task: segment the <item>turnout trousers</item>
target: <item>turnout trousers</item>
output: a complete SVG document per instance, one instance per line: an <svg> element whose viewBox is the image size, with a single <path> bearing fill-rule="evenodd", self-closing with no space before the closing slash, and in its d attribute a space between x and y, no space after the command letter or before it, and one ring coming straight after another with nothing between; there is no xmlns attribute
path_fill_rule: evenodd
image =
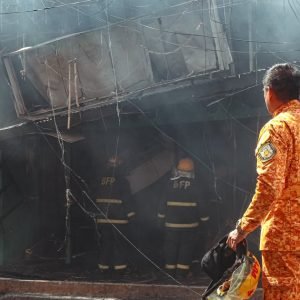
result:
<svg viewBox="0 0 300 300"><path fill-rule="evenodd" d="M195 243L197 235L197 228L189 229L170 229L166 228L165 235L164 255L165 259L165 268L169 274L174 275L185 275L189 272L190 266L192 262L194 251Z"/></svg>
<svg viewBox="0 0 300 300"><path fill-rule="evenodd" d="M295 252L281 251L262 251L262 280L264 291L264 300L300 300L300 251Z"/></svg>
<svg viewBox="0 0 300 300"><path fill-rule="evenodd" d="M127 229L127 224L119 225L115 227L110 224L104 224L97 227L101 233L101 245L98 266L100 270L105 271L109 269L113 269L119 271L126 269L128 260L127 258L128 252L127 250L128 246L127 242L122 235L123 233L126 237Z"/></svg>

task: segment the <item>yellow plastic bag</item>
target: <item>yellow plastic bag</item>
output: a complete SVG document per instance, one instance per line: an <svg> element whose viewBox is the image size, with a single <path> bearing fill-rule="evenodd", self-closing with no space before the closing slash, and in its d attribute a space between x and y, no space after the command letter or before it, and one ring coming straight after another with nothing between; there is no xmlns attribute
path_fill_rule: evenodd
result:
<svg viewBox="0 0 300 300"><path fill-rule="evenodd" d="M207 300L243 300L250 299L254 293L257 287L261 271L261 268L259 263L255 256L248 251L248 255L244 257L242 263L233 273L231 277L222 284L214 291L207 297Z"/></svg>

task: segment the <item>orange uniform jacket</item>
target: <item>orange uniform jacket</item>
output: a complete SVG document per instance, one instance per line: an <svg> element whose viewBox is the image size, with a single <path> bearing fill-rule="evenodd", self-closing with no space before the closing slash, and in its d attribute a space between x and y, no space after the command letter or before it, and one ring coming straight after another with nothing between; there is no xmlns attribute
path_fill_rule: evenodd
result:
<svg viewBox="0 0 300 300"><path fill-rule="evenodd" d="M300 251L300 102L296 99L282 105L274 112L273 117L262 129L260 133L256 150L257 164L257 172L258 174L255 193L249 206L241 219L241 229L247 232L252 231L261 225L261 229L260 250L283 251Z"/></svg>

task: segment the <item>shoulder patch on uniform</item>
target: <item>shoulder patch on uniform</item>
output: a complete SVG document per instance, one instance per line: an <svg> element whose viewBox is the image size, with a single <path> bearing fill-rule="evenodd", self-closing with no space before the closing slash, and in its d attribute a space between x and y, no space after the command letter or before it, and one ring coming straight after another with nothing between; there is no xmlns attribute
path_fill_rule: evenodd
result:
<svg viewBox="0 0 300 300"><path fill-rule="evenodd" d="M270 142L265 142L267 143L262 144L259 148L257 153L259 158L262 162L266 162L270 160L274 157L276 153L276 149L274 145Z"/></svg>

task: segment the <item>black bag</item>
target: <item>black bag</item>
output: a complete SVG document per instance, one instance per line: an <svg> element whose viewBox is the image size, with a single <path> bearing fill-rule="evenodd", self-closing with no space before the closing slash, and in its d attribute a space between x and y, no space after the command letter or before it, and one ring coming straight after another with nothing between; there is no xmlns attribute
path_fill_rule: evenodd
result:
<svg viewBox="0 0 300 300"><path fill-rule="evenodd" d="M203 271L214 281L219 280L227 269L233 265L236 259L236 253L226 244L227 236L223 237L215 246L206 253L202 259L201 264Z"/></svg>
<svg viewBox="0 0 300 300"><path fill-rule="evenodd" d="M237 252L233 251L226 243L228 235L226 235L211 249L204 255L201 262L201 266L203 270L212 280L202 297L205 299L219 284L232 274L235 269L241 264L241 260L243 256L247 254L247 244L245 239L237 245Z"/></svg>

